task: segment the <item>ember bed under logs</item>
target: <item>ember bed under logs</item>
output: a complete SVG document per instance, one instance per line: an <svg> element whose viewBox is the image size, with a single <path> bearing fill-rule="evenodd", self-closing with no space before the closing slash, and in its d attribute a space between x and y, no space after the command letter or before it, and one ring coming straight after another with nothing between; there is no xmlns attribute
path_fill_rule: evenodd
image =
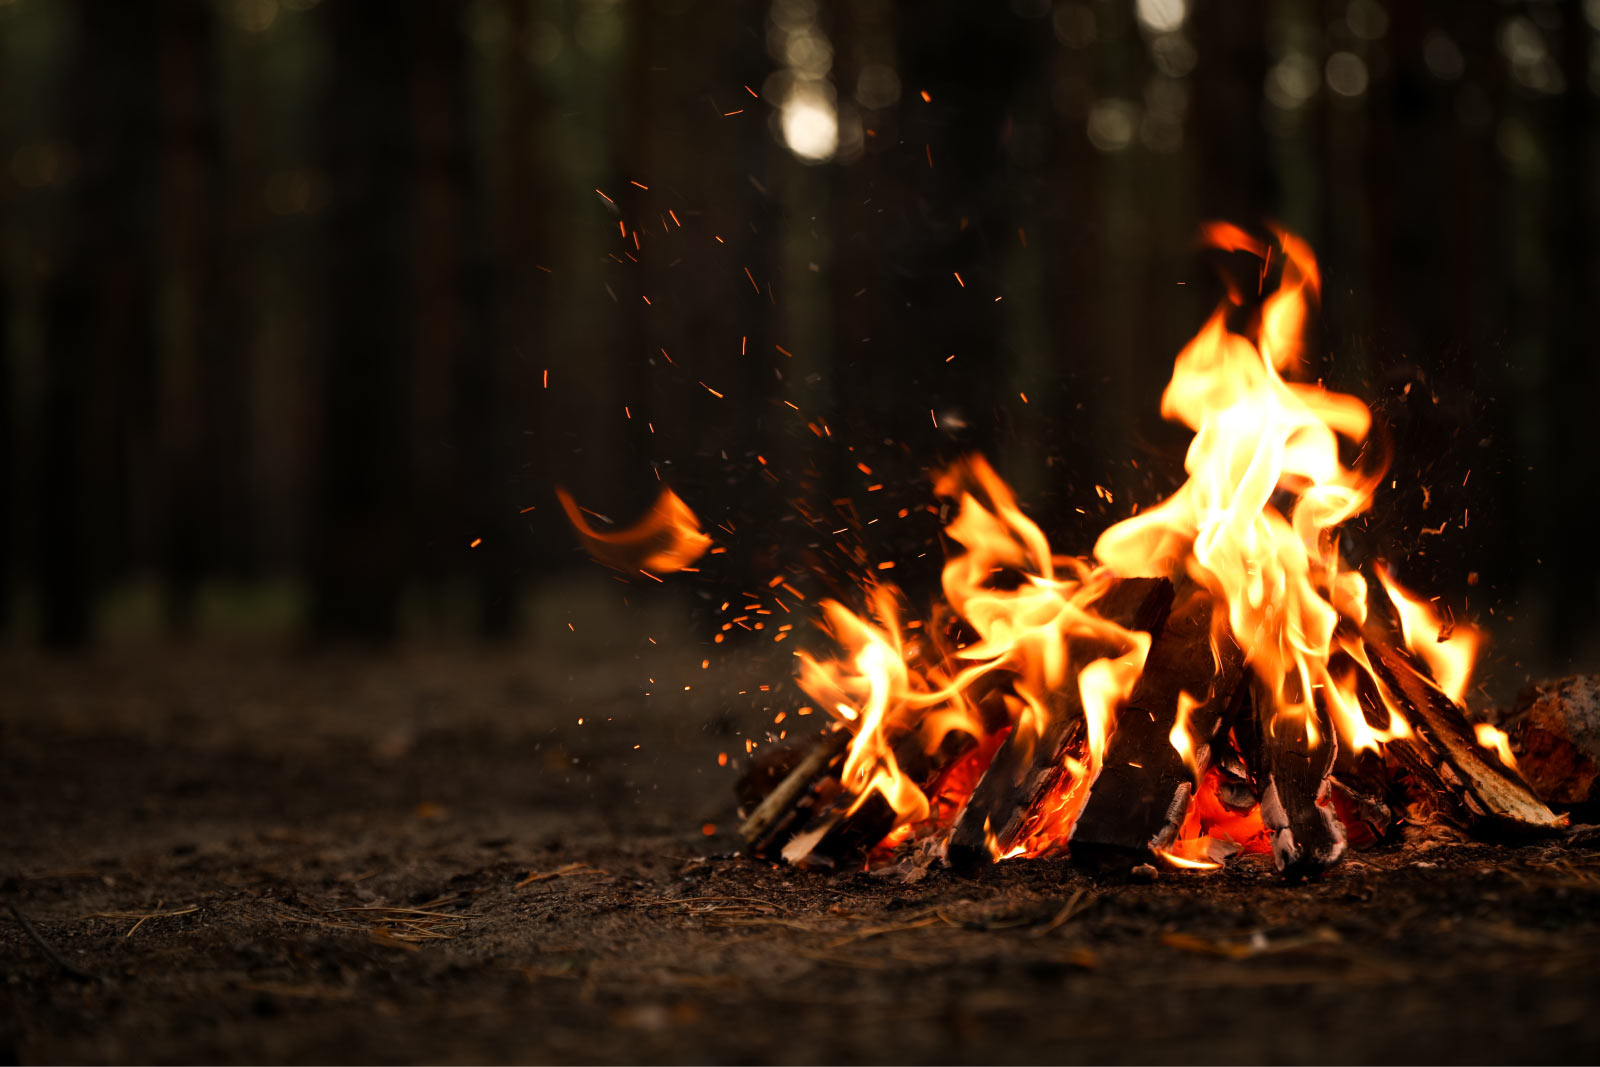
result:
<svg viewBox="0 0 1600 1067"><path fill-rule="evenodd" d="M1444 821L1483 837L1548 834L1567 825L1523 780L1507 734L1463 706L1479 634L1398 584L1380 562L1350 563L1340 539L1343 524L1373 507L1388 458L1371 444L1372 413L1363 401L1311 382L1303 342L1321 287L1310 249L1282 228L1263 239L1220 222L1203 230L1204 244L1226 258L1254 260L1248 285L1224 270L1227 297L1176 359L1160 412L1193 432L1180 489L1103 531L1088 557L1058 553L982 456L963 457L934 480L948 520L940 597L922 614L877 574L859 582L861 607L826 599L817 608L832 651L799 653L798 683L829 723L808 741L759 748L740 786L742 837L753 853L803 867L865 866L914 879L937 863L971 874L999 861L1048 855L1211 869L1241 854L1266 856L1287 877L1313 876L1408 821ZM562 499L592 554L612 566L655 574L690 566L710 543L688 506L669 492L636 528L600 536Z"/></svg>

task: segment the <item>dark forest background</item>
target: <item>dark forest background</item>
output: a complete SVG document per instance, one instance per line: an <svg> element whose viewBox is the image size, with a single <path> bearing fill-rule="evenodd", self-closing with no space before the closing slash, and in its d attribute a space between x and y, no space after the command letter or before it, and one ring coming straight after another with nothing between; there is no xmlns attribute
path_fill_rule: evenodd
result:
<svg viewBox="0 0 1600 1067"><path fill-rule="evenodd" d="M1513 674L1600 662L1600 566L1591 529L1600 453L1596 166L1600 4L1348 0L770 0L148 0L0 0L0 625L11 642L77 649L122 635L245 632L333 639L541 636L530 605L574 594L567 576L590 569L554 505L557 483L606 516L627 521L670 482L728 550L680 581L710 602L783 573L820 591L849 569L894 559L909 590L931 590L938 554L926 471L968 448L988 452L1062 550L1086 550L1100 527L1177 484L1184 440L1155 410L1172 358L1219 292L1193 241L1202 220L1277 218L1309 239L1325 269L1318 374L1374 402L1396 454L1393 481L1348 550L1398 559L1403 577L1489 627Z"/></svg>

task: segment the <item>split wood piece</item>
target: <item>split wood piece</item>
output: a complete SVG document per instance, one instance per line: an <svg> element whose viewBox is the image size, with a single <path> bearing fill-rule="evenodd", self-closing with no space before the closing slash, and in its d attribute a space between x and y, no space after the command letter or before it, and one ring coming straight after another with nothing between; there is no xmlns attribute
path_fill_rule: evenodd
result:
<svg viewBox="0 0 1600 1067"><path fill-rule="evenodd" d="M774 789L765 796L741 825L740 833L744 841L759 855L810 813L799 806L825 776L830 767L844 753L852 735L845 729L830 729L819 735L811 749L778 784Z"/></svg>
<svg viewBox="0 0 1600 1067"><path fill-rule="evenodd" d="M1320 699L1314 703L1315 738L1308 722L1294 722L1289 716L1279 716L1263 681L1252 677L1251 689L1256 711L1258 755L1254 762L1261 791L1260 809L1264 826L1273 831L1272 850L1277 869L1289 878L1318 875L1339 860L1346 850L1346 837L1330 800L1331 774L1338 751L1338 740L1325 706Z"/></svg>
<svg viewBox="0 0 1600 1067"><path fill-rule="evenodd" d="M1211 746L1245 674L1244 654L1230 635L1223 635L1214 653L1211 632L1213 601L1203 590L1191 587L1153 642L1142 673L1126 706L1118 711L1101 770L1071 837L1074 854L1101 848L1141 851L1169 846L1184 823L1197 777L1170 742L1183 692L1198 700L1188 716L1186 728L1201 776L1210 762Z"/></svg>
<svg viewBox="0 0 1600 1067"><path fill-rule="evenodd" d="M1392 697L1399 703L1416 736L1410 744L1390 743L1410 768L1421 762L1431 766L1425 776L1456 803L1470 825L1476 828L1515 832L1548 832L1567 826L1567 817L1556 814L1537 798L1516 771L1503 766L1480 747L1463 710L1433 682L1411 655L1370 632L1365 641L1371 661Z"/></svg>
<svg viewBox="0 0 1600 1067"><path fill-rule="evenodd" d="M799 831L782 849L782 857L792 865L831 867L860 856L879 843L895 826L898 814L881 793L875 791L851 812L858 798L842 793L832 806ZM892 747L899 771L926 793L947 768L977 746L976 739L965 733L949 733L933 753L924 752L919 734L912 732L900 738Z"/></svg>
<svg viewBox="0 0 1600 1067"><path fill-rule="evenodd" d="M1052 717L1042 736L1020 738L1014 730L1000 746L954 826L947 851L947 860L956 870L973 871L994 861L993 844L1003 851L1012 848L1034 806L1045 797L1064 771L1064 758L1081 734L1084 716L1080 693L1074 680L1053 696ZM1173 603L1173 586L1166 578L1126 578L1117 581L1091 608L1096 614L1127 629L1159 634ZM1074 666L1083 666L1081 655L1074 654Z"/></svg>

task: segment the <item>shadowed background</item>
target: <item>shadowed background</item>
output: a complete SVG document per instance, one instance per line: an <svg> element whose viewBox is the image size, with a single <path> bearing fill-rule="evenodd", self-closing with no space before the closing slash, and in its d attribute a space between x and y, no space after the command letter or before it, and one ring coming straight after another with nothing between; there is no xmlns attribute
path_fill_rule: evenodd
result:
<svg viewBox="0 0 1600 1067"><path fill-rule="evenodd" d="M1600 11L1594 3L1110 2L473 0L168 0L147 4L0 0L0 308L0 624L12 643L60 647L218 633L367 641L513 638L558 653L585 598L639 603L680 593L614 585L577 550L551 493L558 483L603 515L626 522L670 482L728 551L675 583L692 592L686 625L716 631L718 604L784 573L813 597L889 560L915 600L932 592L939 554L926 471L969 448L989 453L1062 551L1087 551L1097 530L1176 485L1186 436L1156 415L1171 360L1220 292L1192 244L1200 221L1278 219L1308 238L1324 265L1325 308L1311 372L1373 401L1396 453L1392 485L1351 536L1350 555L1397 558L1402 576L1492 631L1496 698L1532 675L1593 665L1600 654L1600 570L1587 528L1599 451L1594 155ZM773 636L733 630L723 651Z"/></svg>

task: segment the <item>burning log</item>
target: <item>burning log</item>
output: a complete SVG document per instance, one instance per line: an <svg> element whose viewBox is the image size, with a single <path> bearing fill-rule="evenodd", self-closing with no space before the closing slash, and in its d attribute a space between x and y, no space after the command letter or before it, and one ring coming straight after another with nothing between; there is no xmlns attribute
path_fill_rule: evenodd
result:
<svg viewBox="0 0 1600 1067"><path fill-rule="evenodd" d="M790 864L831 866L877 845L894 827L899 816L881 793L873 792L860 800L844 791L838 778L853 735L843 728L820 737L816 744L827 749L826 758L815 749L791 772L781 788L764 797L761 810L753 812L740 831L757 854L780 853ZM948 733L933 751L927 751L920 729L901 732L891 745L898 771L926 793L958 761L980 745L976 738L962 732ZM1007 676L998 671L978 680L968 692L989 734L1003 728L1006 714L1001 696ZM917 645L913 656L928 655L927 645Z"/></svg>
<svg viewBox="0 0 1600 1067"><path fill-rule="evenodd" d="M1339 860L1346 850L1346 837L1331 800L1331 776L1339 746L1324 702L1316 700L1313 715L1302 720L1274 713L1271 700L1258 681L1251 685L1256 713L1261 816L1264 824L1273 832L1272 851L1277 870L1294 878L1318 874Z"/></svg>
<svg viewBox="0 0 1600 1067"><path fill-rule="evenodd" d="M1170 846L1183 822L1196 785L1211 762L1211 746L1245 674L1243 653L1229 635L1222 635L1213 651L1212 627L1213 601L1204 591L1192 587L1153 642L1142 676L1126 706L1119 711L1102 769L1071 837L1074 854L1101 847L1140 851ZM1188 759L1179 751L1178 744L1186 746Z"/></svg>
<svg viewBox="0 0 1600 1067"><path fill-rule="evenodd" d="M853 798L842 794L782 848L783 859L797 866L832 866L867 851L884 839L897 823L897 813L881 793L873 792L856 806ZM931 753L924 752L915 733L901 738L894 748L899 770L926 792L934 781L954 762L976 747L977 741L964 733L948 735L938 749Z"/></svg>
<svg viewBox="0 0 1600 1067"><path fill-rule="evenodd" d="M1076 684L1059 691L1051 720L1041 737L1019 737L1015 730L1003 741L956 823L950 837L947 858L952 866L969 871L987 864L1016 845L1029 815L1065 774L1065 757L1080 735L1085 714ZM1152 634L1162 631L1175 592L1167 579L1134 578L1118 580L1092 607L1098 615L1126 629Z"/></svg>
<svg viewBox="0 0 1600 1067"><path fill-rule="evenodd" d="M1388 747L1408 766L1451 800L1468 825L1513 832L1547 832L1564 827L1568 821L1540 801L1515 769L1487 757L1463 711L1409 655L1380 636L1367 635L1366 644L1374 666L1388 691L1399 702L1415 736L1390 743Z"/></svg>

